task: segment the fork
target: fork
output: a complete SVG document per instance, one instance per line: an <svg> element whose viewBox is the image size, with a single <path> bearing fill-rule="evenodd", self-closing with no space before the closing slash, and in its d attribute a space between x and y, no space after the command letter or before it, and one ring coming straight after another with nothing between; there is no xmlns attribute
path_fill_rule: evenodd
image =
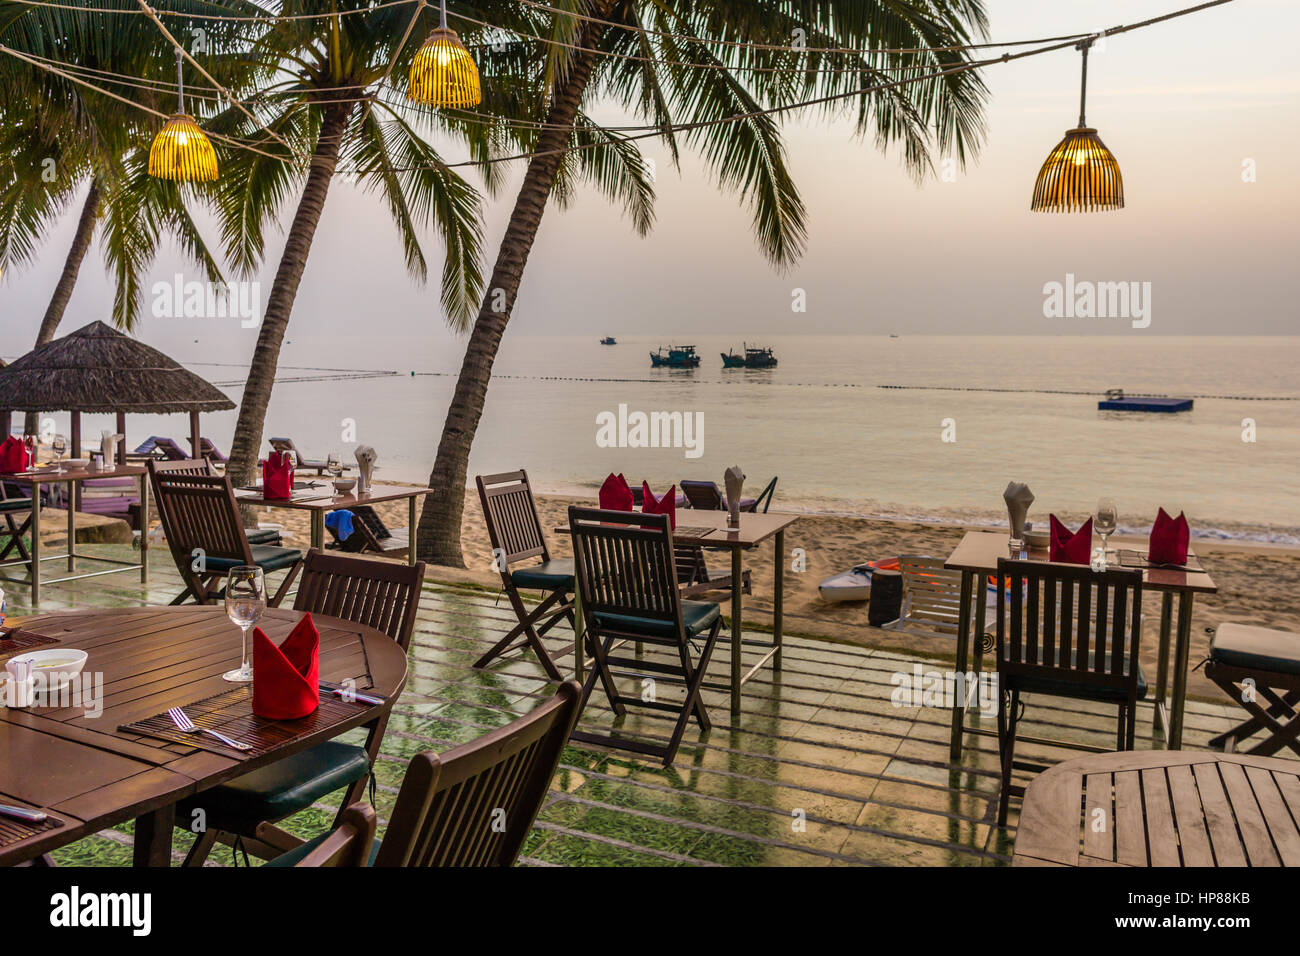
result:
<svg viewBox="0 0 1300 956"><path fill-rule="evenodd" d="M195 725L179 706L168 710L168 715L179 730L188 734L206 733L219 740L226 745L234 749L242 751L253 749L250 745L237 741L215 730Z"/></svg>

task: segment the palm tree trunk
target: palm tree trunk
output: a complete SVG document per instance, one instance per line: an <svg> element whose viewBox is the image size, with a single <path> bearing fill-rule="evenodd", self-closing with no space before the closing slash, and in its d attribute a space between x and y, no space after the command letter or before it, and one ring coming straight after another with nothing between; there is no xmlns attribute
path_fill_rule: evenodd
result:
<svg viewBox="0 0 1300 956"><path fill-rule="evenodd" d="M267 410L274 382L281 347L296 295L339 156L341 141L352 112L352 104L334 104L326 107L320 133L308 175L264 312L258 339L243 393L227 471L236 487L254 481Z"/></svg>
<svg viewBox="0 0 1300 956"><path fill-rule="evenodd" d="M594 66L601 24L585 23L569 71L556 85L541 135L524 177L480 311L475 321L444 426L429 484L438 493L426 497L418 527L417 552L421 559L444 566L465 567L460 540L469 453L483 411L494 360L514 305L521 278L567 147L579 107ZM606 18L613 3L605 3L592 16ZM503 301L504 305L499 312L494 307Z"/></svg>
<svg viewBox="0 0 1300 956"><path fill-rule="evenodd" d="M67 255L63 269L41 323L35 345L38 347L52 340L62 319L76 283L80 268L91 244L102 201L102 194L99 181L92 177L72 244ZM38 412L30 411L25 415L24 434L36 434L38 430Z"/></svg>

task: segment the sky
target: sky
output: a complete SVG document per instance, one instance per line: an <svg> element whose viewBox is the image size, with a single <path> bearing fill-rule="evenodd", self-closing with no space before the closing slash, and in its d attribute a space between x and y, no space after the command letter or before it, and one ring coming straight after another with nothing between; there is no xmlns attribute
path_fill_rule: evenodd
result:
<svg viewBox="0 0 1300 956"><path fill-rule="evenodd" d="M986 69L988 139L977 161L953 177L914 184L896 154L881 154L845 121L793 116L784 121L789 158L809 213L809 248L797 266L782 274L767 264L750 231L751 211L715 186L700 163L688 155L679 174L651 140L642 144L658 167L656 227L640 239L616 207L586 189L568 210L547 210L511 322L511 336L661 334L701 330L750 336L780 333L1117 334L1131 330L1129 320L1046 317L1044 287L1053 281L1134 282L1149 290L1150 322L1141 334L1291 334L1296 331L1295 274L1300 191L1300 69L1288 39L1300 31L1300 5L1291 0L1238 0L1225 6L1108 40L1090 56L1088 116L1123 168L1127 209L1088 215L1048 215L1028 211L1033 182L1044 157L1078 118L1079 54L1069 49ZM410 365L458 366L464 340L447 331L438 303L436 237L427 241L434 283L423 287L407 275L395 233L375 199L340 181L332 188L299 294L281 364L303 354L346 357L351 343L402 350ZM1102 29L1191 5L1188 0L986 0L994 39L1026 39ZM75 208L48 238L42 260L0 283L4 317L0 354L10 359L29 349L71 239ZM256 334L225 321L145 318L140 337L185 361L203 354L247 362ZM110 315L111 290L97 245L88 257L64 321L64 332ZM517 171L487 208L485 247L494 255L519 182ZM154 264L145 287L193 268L172 248ZM274 235L259 280L266 296L284 243ZM792 312L794 290L803 290L807 311ZM460 148L448 142L442 155L459 159Z"/></svg>

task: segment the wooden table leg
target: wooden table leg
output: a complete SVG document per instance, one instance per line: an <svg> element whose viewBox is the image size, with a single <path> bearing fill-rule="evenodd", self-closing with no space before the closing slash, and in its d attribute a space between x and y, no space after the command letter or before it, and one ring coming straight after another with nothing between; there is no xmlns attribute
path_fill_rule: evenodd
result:
<svg viewBox="0 0 1300 956"><path fill-rule="evenodd" d="M310 546L318 550L323 550L324 546L324 512L319 509L312 509L311 514L310 537Z"/></svg>
<svg viewBox="0 0 1300 956"><path fill-rule="evenodd" d="M1168 737L1167 714L1161 712L1166 707L1168 684L1170 642L1172 621L1173 593L1166 591L1161 594L1161 611L1157 657L1157 675L1154 698L1155 704L1153 719L1153 727L1158 728Z"/></svg>
<svg viewBox="0 0 1300 956"><path fill-rule="evenodd" d="M956 672L963 675L967 668L971 623L971 606L973 579L974 575L969 571L963 571L962 575L957 636L957 653ZM959 695L953 706L950 751L950 758L954 761L959 760L962 754L964 722L964 702Z"/></svg>
<svg viewBox="0 0 1300 956"><path fill-rule="evenodd" d="M743 656L742 603L742 556L740 547L732 547L731 552L731 619L730 623L731 645L731 699L730 712L733 718L738 718L741 711L741 677Z"/></svg>
<svg viewBox="0 0 1300 956"><path fill-rule="evenodd" d="M147 474L141 474L140 479L140 518L141 528L140 547L141 583L148 583L149 577L149 483Z"/></svg>
<svg viewBox="0 0 1300 956"><path fill-rule="evenodd" d="M412 495L408 499L408 564L414 566L417 562L417 519L416 496Z"/></svg>
<svg viewBox="0 0 1300 956"><path fill-rule="evenodd" d="M41 537L41 487L39 483L33 483L32 487L30 532L31 536L31 547L30 551L32 603L33 607L38 607L40 603Z"/></svg>
<svg viewBox="0 0 1300 956"><path fill-rule="evenodd" d="M75 520L76 514L75 497L75 483L68 480L65 504L67 508L67 527L68 543L67 570L74 573L76 569L75 538Z"/></svg>
<svg viewBox="0 0 1300 956"><path fill-rule="evenodd" d="M775 534L773 617L773 642L775 649L773 660L773 670L780 672L782 664L783 621L783 593L785 552L784 545L784 529Z"/></svg>
<svg viewBox="0 0 1300 956"><path fill-rule="evenodd" d="M1181 591L1178 596L1177 629L1174 666L1170 725L1168 739L1168 749L1181 749L1184 713L1190 649L1191 622L1193 605L1193 594L1189 591Z"/></svg>
<svg viewBox="0 0 1300 956"><path fill-rule="evenodd" d="M133 865L137 867L169 867L171 862L172 832L175 820L175 804L170 804L138 818L135 822L134 834Z"/></svg>
<svg viewBox="0 0 1300 956"><path fill-rule="evenodd" d="M974 657L972 670L976 677L976 691L978 691L978 684L979 676L983 666L983 643L987 625L987 593L982 576L975 584L973 588L973 600L975 604L975 625L972 637L974 650ZM977 707L975 716L978 717L982 711Z"/></svg>

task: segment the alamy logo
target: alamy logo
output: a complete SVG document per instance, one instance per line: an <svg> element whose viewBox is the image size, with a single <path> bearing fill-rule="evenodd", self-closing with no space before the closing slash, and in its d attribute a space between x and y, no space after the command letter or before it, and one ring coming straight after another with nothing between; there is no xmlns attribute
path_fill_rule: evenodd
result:
<svg viewBox="0 0 1300 956"><path fill-rule="evenodd" d="M183 274L175 274L172 282L159 281L152 286L152 315L156 318L238 318L242 328L254 328L260 323L261 301L259 282L204 283L197 281L185 282Z"/></svg>
<svg viewBox="0 0 1300 956"><path fill-rule="evenodd" d="M1074 273L1067 273L1064 283L1053 281L1045 284L1042 291L1044 296L1043 315L1047 318L1129 318L1133 328L1143 329L1151 326L1152 282L1108 282L1076 281Z"/></svg>
<svg viewBox="0 0 1300 956"><path fill-rule="evenodd" d="M656 411L652 412L634 411L629 412L627 404L621 403L616 411L601 411L596 416L596 445L601 448L683 448L686 459L694 459L703 456L704 412Z"/></svg>
<svg viewBox="0 0 1300 956"><path fill-rule="evenodd" d="M57 893L51 896L50 926L58 928L96 927L129 927L135 936L148 936L151 931L151 893L83 893L74 884L67 893Z"/></svg>

